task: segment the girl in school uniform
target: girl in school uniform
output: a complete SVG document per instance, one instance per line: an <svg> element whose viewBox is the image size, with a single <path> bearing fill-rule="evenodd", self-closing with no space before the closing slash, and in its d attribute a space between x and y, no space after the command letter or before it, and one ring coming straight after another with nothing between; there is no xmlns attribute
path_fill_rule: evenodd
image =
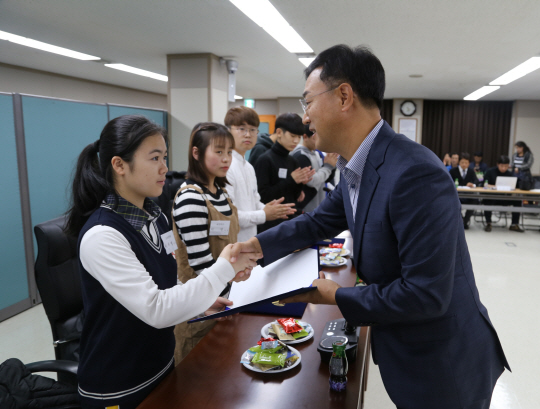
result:
<svg viewBox="0 0 540 409"><path fill-rule="evenodd" d="M225 246L236 242L239 230L238 213L224 187L227 182L226 175L231 164L234 145L234 138L226 127L216 123L206 122L195 125L190 138L187 178L175 196L172 215L174 219L173 231L178 247L176 254L179 280L185 283L199 276L201 271L214 265L218 256ZM209 331L216 322L205 321L192 324L181 323L175 327L176 343L175 358L177 365ZM230 288L230 282L221 289L221 296L227 296Z"/></svg>
<svg viewBox="0 0 540 409"><path fill-rule="evenodd" d="M89 145L80 154L73 183L73 202L68 214L67 232L78 236L79 266L85 315L80 347L80 359L78 371L79 392L83 408L104 408L118 405L123 409L135 408L174 367L173 357L175 342L173 332L174 325L204 313L218 310L232 303L217 296L237 272L252 268L256 257L252 254L231 265L229 248L224 249L216 263L185 285L178 284L176 264L172 254L174 247L166 217L148 197L160 196L165 181L167 148L163 130L143 116L121 116L109 122L96 142Z"/></svg>

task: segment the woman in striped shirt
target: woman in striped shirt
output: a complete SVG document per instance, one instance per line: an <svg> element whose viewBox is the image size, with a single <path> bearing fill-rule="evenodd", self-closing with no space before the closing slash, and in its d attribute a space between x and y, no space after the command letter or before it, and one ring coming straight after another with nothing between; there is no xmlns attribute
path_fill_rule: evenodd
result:
<svg viewBox="0 0 540 409"><path fill-rule="evenodd" d="M174 226L173 230L178 246L176 253L179 279L184 282L197 277L203 270L212 266L222 250L227 244L236 242L239 229L238 214L224 187L227 182L226 175L232 160L232 151L234 147L234 138L225 126L214 123L202 123L195 126L190 139L187 179L182 185L175 198L173 209ZM176 327L175 332L177 341L175 355L178 364L213 326L214 322L207 321L193 324L181 324ZM231 283L223 289L222 296L227 296ZM248 274L242 278L248 279Z"/></svg>

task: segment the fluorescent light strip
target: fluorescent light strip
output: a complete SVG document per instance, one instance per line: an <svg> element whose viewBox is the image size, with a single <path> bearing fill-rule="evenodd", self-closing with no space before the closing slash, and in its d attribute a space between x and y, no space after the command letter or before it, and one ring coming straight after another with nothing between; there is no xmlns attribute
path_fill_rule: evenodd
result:
<svg viewBox="0 0 540 409"><path fill-rule="evenodd" d="M168 81L168 77L164 75L159 74L137 68L122 64L103 64L107 67L127 72L138 75L149 77L158 80L166 82Z"/></svg>
<svg viewBox="0 0 540 409"><path fill-rule="evenodd" d="M540 57L533 57L509 71L496 79L489 84L491 85L506 85L536 70L540 68Z"/></svg>
<svg viewBox="0 0 540 409"><path fill-rule="evenodd" d="M485 86L462 98L465 100L469 100L474 101L479 99L499 89L501 87L499 86Z"/></svg>
<svg viewBox="0 0 540 409"><path fill-rule="evenodd" d="M81 60L100 60L100 58L98 57L82 53L68 49L56 46L35 40L2 31L0 31L0 39L12 42L21 45L65 56Z"/></svg>
<svg viewBox="0 0 540 409"><path fill-rule="evenodd" d="M238 95L234 95L234 99L236 100L240 100L244 98L243 97Z"/></svg>
<svg viewBox="0 0 540 409"><path fill-rule="evenodd" d="M314 61L315 57L311 57L313 58L299 58L299 61L307 67Z"/></svg>
<svg viewBox="0 0 540 409"><path fill-rule="evenodd" d="M230 0L233 4L275 39L291 53L311 53L314 51L311 48L289 24L271 3L267 0Z"/></svg>

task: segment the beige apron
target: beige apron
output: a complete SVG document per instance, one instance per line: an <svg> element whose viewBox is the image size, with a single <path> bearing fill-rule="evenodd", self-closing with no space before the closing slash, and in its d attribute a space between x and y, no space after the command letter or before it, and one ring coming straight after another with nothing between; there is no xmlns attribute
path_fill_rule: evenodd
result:
<svg viewBox="0 0 540 409"><path fill-rule="evenodd" d="M225 216L217 210L214 206L208 199L201 189L193 185L187 185L179 190L175 196L174 204L179 193L186 189L191 188L197 191L205 198L208 211L208 240L212 257L216 260L226 245L236 242L238 233L240 229L239 225L237 208L233 204L227 194L225 194L232 212L232 216ZM181 361L195 346L215 325L215 321L210 320L189 324L185 322L177 325L174 331L176 340L175 355L175 362L177 366ZM185 284L188 280L198 277L194 270L189 264L187 250L185 244L181 239L176 224L173 217L173 231L176 243L178 248L175 252L177 264L177 272L179 280ZM210 225L212 220L225 221L230 221L229 235L209 236ZM225 189L221 189L226 193Z"/></svg>

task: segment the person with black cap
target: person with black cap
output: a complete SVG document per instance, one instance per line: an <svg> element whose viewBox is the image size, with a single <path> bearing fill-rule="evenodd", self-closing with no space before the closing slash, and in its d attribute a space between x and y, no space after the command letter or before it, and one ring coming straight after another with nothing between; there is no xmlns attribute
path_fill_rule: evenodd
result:
<svg viewBox="0 0 540 409"><path fill-rule="evenodd" d="M315 172L310 166L301 168L295 158L288 154L297 147L304 129L301 117L295 113L286 113L279 116L276 120L275 129L276 140L272 147L261 156L254 165L257 181L257 186L259 194L263 203L284 197L284 203L294 203L299 213L306 203L303 188L312 178ZM264 231L279 224L284 219L275 219L258 226L258 232Z"/></svg>

